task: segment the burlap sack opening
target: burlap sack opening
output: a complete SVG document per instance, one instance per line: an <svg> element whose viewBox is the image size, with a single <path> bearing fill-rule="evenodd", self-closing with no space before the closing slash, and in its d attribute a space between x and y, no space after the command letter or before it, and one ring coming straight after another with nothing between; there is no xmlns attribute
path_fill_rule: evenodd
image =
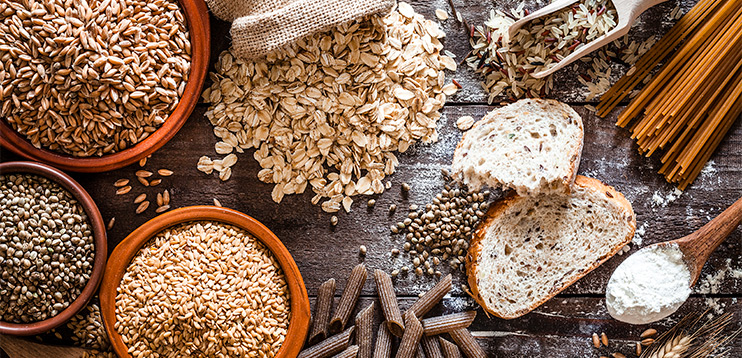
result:
<svg viewBox="0 0 742 358"><path fill-rule="evenodd" d="M206 0L211 10L218 18L228 21L232 21L231 34L235 53L239 56L245 58L254 58L263 56L274 50L295 42L304 37L325 30L343 23L369 15L389 11L394 4L394 0Z"/></svg>

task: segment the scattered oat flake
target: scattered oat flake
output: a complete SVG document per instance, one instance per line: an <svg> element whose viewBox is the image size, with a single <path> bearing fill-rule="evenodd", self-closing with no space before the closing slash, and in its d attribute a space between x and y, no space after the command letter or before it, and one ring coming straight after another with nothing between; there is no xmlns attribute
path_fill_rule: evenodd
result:
<svg viewBox="0 0 742 358"><path fill-rule="evenodd" d="M436 16L439 20L444 21L448 19L449 17L448 13L444 10L442 9L436 9L435 12Z"/></svg>
<svg viewBox="0 0 742 358"><path fill-rule="evenodd" d="M353 200L351 197L347 196L342 200L343 209L344 208L346 212L350 212L351 210L351 206L353 202Z"/></svg>
<svg viewBox="0 0 742 358"><path fill-rule="evenodd" d="M464 131L468 130L473 126L474 122L474 121L473 117L469 116L461 116L456 122L457 127L461 130Z"/></svg>
<svg viewBox="0 0 742 358"><path fill-rule="evenodd" d="M398 10L401 15L407 18L410 18L414 17L415 13L414 9L411 6L411 5L405 2L399 2L398 5Z"/></svg>

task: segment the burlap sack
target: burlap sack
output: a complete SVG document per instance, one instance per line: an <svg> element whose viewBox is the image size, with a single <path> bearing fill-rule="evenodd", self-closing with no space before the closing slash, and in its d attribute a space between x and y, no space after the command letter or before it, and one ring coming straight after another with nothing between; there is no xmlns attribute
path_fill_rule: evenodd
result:
<svg viewBox="0 0 742 358"><path fill-rule="evenodd" d="M221 19L232 22L231 33L234 49L237 55L246 58L255 58L265 55L271 51L291 43L316 32L325 30L351 20L372 14L389 11L394 4L394 0L206 0L213 14Z"/></svg>

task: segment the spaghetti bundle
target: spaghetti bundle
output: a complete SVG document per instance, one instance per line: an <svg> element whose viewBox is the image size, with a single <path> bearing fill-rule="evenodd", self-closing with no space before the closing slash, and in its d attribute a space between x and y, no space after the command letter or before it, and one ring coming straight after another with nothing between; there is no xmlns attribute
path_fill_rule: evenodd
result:
<svg viewBox="0 0 742 358"><path fill-rule="evenodd" d="M603 98L598 108L598 115L604 116L653 70L658 62L669 56L665 65L620 115L616 125L631 129L633 139L637 140L640 152L647 156L660 152L663 165L660 171L669 182L677 184L679 189L684 190L698 175L725 135L742 112L742 15L742 2L735 0L702 0L665 35Z"/></svg>

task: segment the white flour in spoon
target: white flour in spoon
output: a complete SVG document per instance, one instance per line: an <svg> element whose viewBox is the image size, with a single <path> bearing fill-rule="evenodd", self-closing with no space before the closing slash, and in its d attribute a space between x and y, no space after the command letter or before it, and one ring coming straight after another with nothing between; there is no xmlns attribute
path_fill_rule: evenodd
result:
<svg viewBox="0 0 742 358"><path fill-rule="evenodd" d="M683 254L676 243L662 246L649 246L635 253L625 260L615 271L609 281L606 291L606 300L608 312L617 320L633 324L644 324L654 322L668 316L676 311L689 297L691 290L689 286L691 278L689 270L683 260Z"/></svg>

